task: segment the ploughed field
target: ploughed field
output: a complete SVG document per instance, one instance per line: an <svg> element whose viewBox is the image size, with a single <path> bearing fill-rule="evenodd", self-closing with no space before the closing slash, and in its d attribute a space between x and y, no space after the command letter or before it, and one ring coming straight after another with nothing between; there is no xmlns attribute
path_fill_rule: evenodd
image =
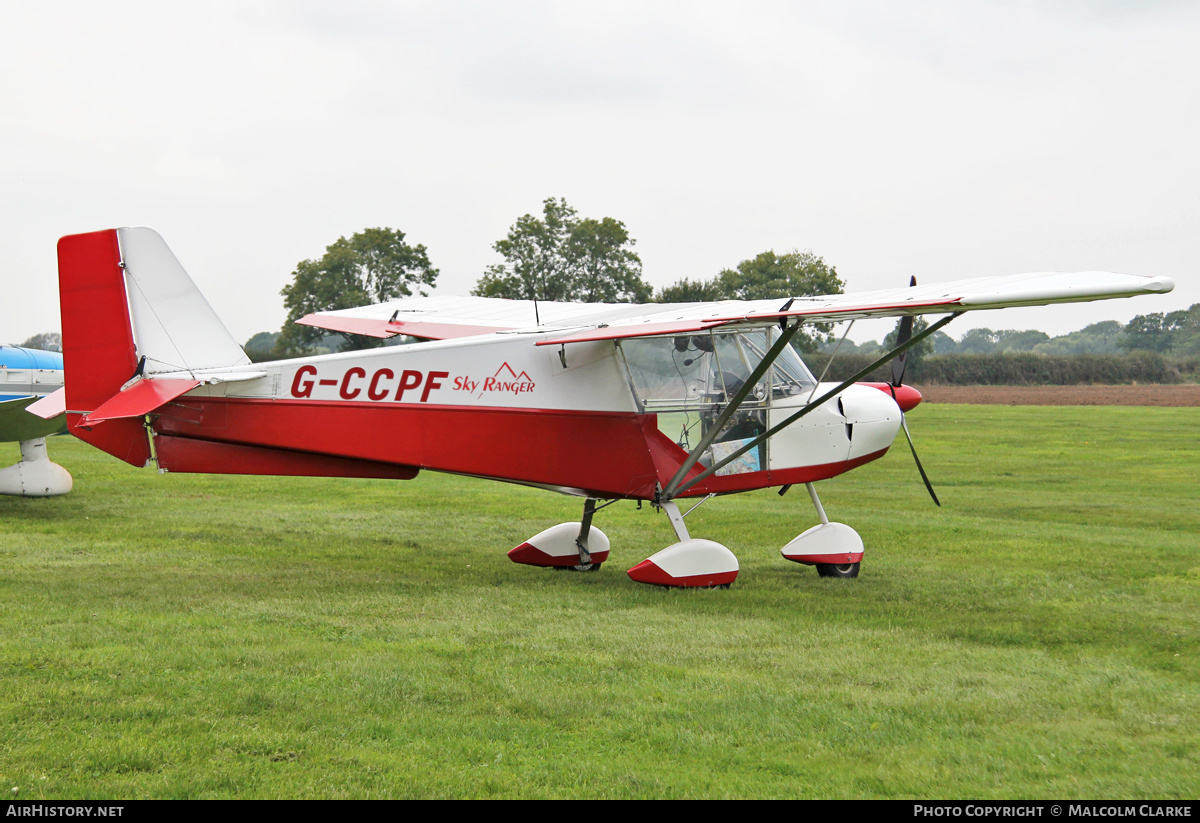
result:
<svg viewBox="0 0 1200 823"><path fill-rule="evenodd" d="M1094 406L1100 405L1200 407L1200 384L1185 384L1171 385L1149 384L1143 385L1020 386L957 386L923 385L917 386L926 403L967 404Z"/></svg>
<svg viewBox="0 0 1200 823"><path fill-rule="evenodd" d="M622 501L597 513L595 522L613 541L610 561L588 575L517 566L504 553L544 528L581 516L581 501L530 488L429 473L410 481L181 475L135 469L66 436L50 440L49 454L74 474L75 490L61 499L0 498L0 785L12 798L583 797L1196 798L1200 793L1200 411L1193 409L927 404L910 411L907 422L944 506L930 503L902 437L884 458L817 486L829 516L860 531L867 551L857 580L825 579L780 557L779 547L818 521L804 488L713 498L687 517L693 535L723 542L738 555L742 573L729 590L666 590L630 582L624 571L675 540L663 514ZM17 458L16 444L0 444L5 464Z"/></svg>

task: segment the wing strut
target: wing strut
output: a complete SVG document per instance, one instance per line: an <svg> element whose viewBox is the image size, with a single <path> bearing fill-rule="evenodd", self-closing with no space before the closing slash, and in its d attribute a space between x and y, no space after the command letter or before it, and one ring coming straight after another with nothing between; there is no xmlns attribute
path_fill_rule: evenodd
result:
<svg viewBox="0 0 1200 823"><path fill-rule="evenodd" d="M715 425L710 431L711 437L706 437L662 493L662 499L669 500L679 495L760 444L779 431L803 417L896 356L904 352L963 313L956 312L935 323L878 359L835 388L826 393L780 423L772 427L723 459L715 463L700 474L684 483L676 481L694 465L699 452L708 446L720 427ZM739 404L745 395L740 392L736 399ZM725 416L717 422L724 425Z"/></svg>
<svg viewBox="0 0 1200 823"><path fill-rule="evenodd" d="M786 328L730 401L675 474L662 494L662 500L671 500L677 485L683 480L728 421L799 329L802 323L798 322Z"/></svg>

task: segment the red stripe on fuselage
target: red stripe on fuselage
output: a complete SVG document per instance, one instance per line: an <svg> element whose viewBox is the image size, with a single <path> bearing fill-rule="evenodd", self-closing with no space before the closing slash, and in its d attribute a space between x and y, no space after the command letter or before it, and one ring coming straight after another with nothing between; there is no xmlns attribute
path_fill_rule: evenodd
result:
<svg viewBox="0 0 1200 823"><path fill-rule="evenodd" d="M654 499L656 483L666 485L687 455L657 429L656 416L619 412L592 412L356 402L193 397L183 397L161 408L153 426L158 432L183 437L320 454L540 485L579 488L594 496ZM883 455L887 449L854 461L709 478L687 491L686 496L732 492L829 478Z"/></svg>
<svg viewBox="0 0 1200 823"><path fill-rule="evenodd" d="M342 457L266 448L258 446L238 445L158 434L156 438L156 453L159 469L170 472L260 475L376 478L409 480L417 476L418 469L402 465L350 459Z"/></svg>

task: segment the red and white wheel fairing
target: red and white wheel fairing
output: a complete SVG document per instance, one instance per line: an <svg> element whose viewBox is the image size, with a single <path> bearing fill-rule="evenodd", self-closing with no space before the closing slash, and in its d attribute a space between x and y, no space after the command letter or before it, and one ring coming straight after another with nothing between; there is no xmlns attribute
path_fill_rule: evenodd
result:
<svg viewBox="0 0 1200 823"><path fill-rule="evenodd" d="M830 522L820 524L809 529L791 541L781 549L781 553L786 559L810 565L823 564L835 564L839 565L860 562L864 551L862 539L854 529L842 523Z"/></svg>
<svg viewBox="0 0 1200 823"><path fill-rule="evenodd" d="M508 552L509 558L517 563L546 567L573 567L581 563L577 541L580 531L580 522L569 522L554 526L539 533L524 543ZM588 546L592 564L600 564L607 559L610 549L610 541L600 529L592 526L589 531Z"/></svg>
<svg viewBox="0 0 1200 823"><path fill-rule="evenodd" d="M626 572L634 581L656 585L676 587L704 587L727 586L735 580L740 569L736 556L726 547L714 541L701 539L689 539L669 546Z"/></svg>

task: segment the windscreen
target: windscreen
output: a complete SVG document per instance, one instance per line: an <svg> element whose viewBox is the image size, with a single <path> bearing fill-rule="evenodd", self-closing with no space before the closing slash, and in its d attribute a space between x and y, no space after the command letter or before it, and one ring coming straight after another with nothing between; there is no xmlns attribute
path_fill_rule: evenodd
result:
<svg viewBox="0 0 1200 823"><path fill-rule="evenodd" d="M722 330L670 337L633 338L619 341L636 398L644 411L687 411L724 403L738 392L780 335L778 327L744 330ZM769 404L772 398L786 397L813 390L815 380L794 349L786 346L743 403L747 407L761 407Z"/></svg>
<svg viewBox="0 0 1200 823"><path fill-rule="evenodd" d="M640 410L657 414L659 429L688 451L717 424L730 400L739 392L779 337L778 327L724 330L670 337L635 338L618 341ZM754 441L766 431L766 409L777 400L813 391L815 380L794 349L786 345L733 414L728 416L698 462L706 467ZM759 471L767 465L767 445L765 441L716 472L720 475Z"/></svg>

